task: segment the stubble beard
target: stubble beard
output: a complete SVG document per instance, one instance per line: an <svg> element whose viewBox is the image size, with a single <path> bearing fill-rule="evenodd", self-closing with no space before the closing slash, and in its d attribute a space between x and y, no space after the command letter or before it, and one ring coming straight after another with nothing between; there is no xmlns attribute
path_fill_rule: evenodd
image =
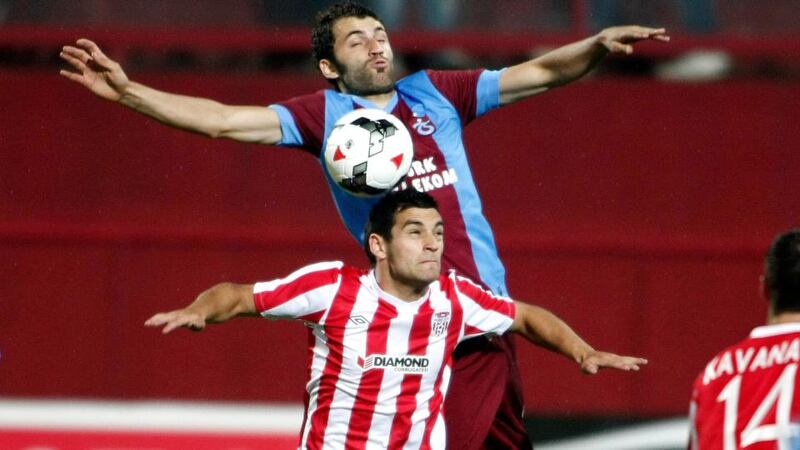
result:
<svg viewBox="0 0 800 450"><path fill-rule="evenodd" d="M367 96L385 94L394 91L394 81L392 72L393 66L388 66L382 73L374 74L367 68L363 68L356 70L351 70L344 66L337 64L341 78L341 82L345 88L348 94L359 96Z"/></svg>

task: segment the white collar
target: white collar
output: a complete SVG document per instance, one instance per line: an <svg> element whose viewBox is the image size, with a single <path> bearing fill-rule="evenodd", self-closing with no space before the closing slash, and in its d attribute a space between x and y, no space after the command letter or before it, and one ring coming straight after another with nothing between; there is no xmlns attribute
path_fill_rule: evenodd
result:
<svg viewBox="0 0 800 450"><path fill-rule="evenodd" d="M753 329L750 334L750 338L760 338L776 336L776 335L800 332L800 322L791 322L787 323L773 324L760 326Z"/></svg>

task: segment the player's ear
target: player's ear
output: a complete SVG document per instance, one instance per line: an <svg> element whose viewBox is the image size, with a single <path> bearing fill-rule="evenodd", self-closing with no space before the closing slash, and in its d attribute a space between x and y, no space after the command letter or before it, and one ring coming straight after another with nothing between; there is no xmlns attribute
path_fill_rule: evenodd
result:
<svg viewBox="0 0 800 450"><path fill-rule="evenodd" d="M384 239L379 235L375 233L371 233L368 238L369 246L371 252L378 261L386 258L386 243Z"/></svg>
<svg viewBox="0 0 800 450"><path fill-rule="evenodd" d="M327 59L320 59L318 66L321 72L326 79L333 80L338 79L340 75L337 69L335 64L331 61Z"/></svg>

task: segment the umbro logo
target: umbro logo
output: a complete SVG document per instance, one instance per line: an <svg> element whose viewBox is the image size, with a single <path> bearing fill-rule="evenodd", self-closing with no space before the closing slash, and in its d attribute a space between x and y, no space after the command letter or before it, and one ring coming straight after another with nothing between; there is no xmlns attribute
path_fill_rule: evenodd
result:
<svg viewBox="0 0 800 450"><path fill-rule="evenodd" d="M368 325L369 321L364 317L360 315L355 315L357 316L351 316L348 321L357 326L361 326Z"/></svg>

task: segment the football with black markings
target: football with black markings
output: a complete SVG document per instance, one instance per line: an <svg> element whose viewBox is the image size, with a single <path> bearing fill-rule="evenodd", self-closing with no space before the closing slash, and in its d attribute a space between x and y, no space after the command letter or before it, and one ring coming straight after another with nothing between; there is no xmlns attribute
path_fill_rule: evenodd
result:
<svg viewBox="0 0 800 450"><path fill-rule="evenodd" d="M324 155L325 165L328 173L335 183L351 194L358 196L372 196L381 194L395 187L408 173L413 157L413 145L410 134L402 122L396 117L381 110L365 108L352 111L339 118L327 139Z"/></svg>

